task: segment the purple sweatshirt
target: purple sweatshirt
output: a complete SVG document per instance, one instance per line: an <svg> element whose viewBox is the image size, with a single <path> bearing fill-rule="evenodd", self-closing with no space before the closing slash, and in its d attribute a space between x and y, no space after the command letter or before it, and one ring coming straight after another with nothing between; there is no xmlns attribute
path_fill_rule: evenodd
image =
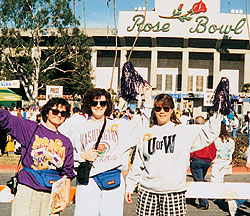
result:
<svg viewBox="0 0 250 216"><path fill-rule="evenodd" d="M6 110L0 110L0 128L16 139L22 146L22 151L21 157L23 166L29 168L36 170L56 170L60 172L60 176L66 175L68 179L73 179L75 175L73 169L74 162L73 155L73 149L71 141L65 136L58 132L53 131L40 124L37 129L37 124L36 122L20 118L12 115ZM25 170L21 170L18 175L19 183L20 183L39 191L45 191L49 192L52 190L47 188L40 185L36 179L32 174ZM32 136L35 130L36 131L33 137ZM28 152L26 149L29 146ZM24 156L27 151L25 158ZM31 143L29 144L31 138Z"/></svg>

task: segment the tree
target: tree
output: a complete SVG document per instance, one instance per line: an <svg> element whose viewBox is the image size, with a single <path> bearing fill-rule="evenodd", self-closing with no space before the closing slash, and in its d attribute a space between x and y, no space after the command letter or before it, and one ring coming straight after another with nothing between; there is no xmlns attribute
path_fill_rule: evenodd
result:
<svg viewBox="0 0 250 216"><path fill-rule="evenodd" d="M71 93L82 94L87 89L92 86L91 82L92 78L90 73L91 69L90 58L91 60L91 49L89 48L91 41L74 25L79 23L75 18L69 6L69 0L9 0L0 2L0 15L1 19L0 24L1 29L0 44L0 53L2 57L0 68L2 71L2 75L8 79L19 79L24 88L27 97L33 104L37 103L38 94L38 90L44 90L46 84L55 85L64 85L66 92Z"/></svg>

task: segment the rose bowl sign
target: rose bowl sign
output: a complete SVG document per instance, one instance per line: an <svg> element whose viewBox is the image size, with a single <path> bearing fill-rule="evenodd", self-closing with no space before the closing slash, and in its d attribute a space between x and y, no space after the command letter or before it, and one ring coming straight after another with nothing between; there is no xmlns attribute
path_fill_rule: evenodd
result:
<svg viewBox="0 0 250 216"><path fill-rule="evenodd" d="M144 11L121 11L119 15L119 36L136 36L140 30L140 36L161 37L171 37L194 38L222 38L225 34L233 38L231 39L248 39L247 28L247 21L244 14L224 14L220 13L220 1L216 0L184 0L180 1L164 0L155 0L155 11L147 11L146 17Z"/></svg>

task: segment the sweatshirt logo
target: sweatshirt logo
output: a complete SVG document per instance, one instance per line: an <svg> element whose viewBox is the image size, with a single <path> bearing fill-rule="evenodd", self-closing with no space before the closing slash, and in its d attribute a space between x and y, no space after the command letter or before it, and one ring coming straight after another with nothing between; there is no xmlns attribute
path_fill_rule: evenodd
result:
<svg viewBox="0 0 250 216"><path fill-rule="evenodd" d="M107 153L109 151L110 147L107 143L103 142L99 144L97 149L99 156L104 156L106 152Z"/></svg>
<svg viewBox="0 0 250 216"><path fill-rule="evenodd" d="M156 151L165 150L166 155L167 154L170 153L174 153L175 144L175 140L176 134L168 136L163 136L163 139L161 140L157 140L157 137L153 137L152 139L148 140L148 153L149 155L153 155Z"/></svg>

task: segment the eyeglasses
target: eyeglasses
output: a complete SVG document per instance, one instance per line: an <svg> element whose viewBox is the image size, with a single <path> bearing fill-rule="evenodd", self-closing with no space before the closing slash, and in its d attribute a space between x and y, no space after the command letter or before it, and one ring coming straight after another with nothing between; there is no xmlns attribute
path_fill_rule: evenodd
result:
<svg viewBox="0 0 250 216"><path fill-rule="evenodd" d="M159 106L155 106L154 109L156 112L160 112L162 109L166 112L169 112L171 108L169 107L171 106L165 106L161 107Z"/></svg>
<svg viewBox="0 0 250 216"><path fill-rule="evenodd" d="M92 101L91 104L91 106L96 107L98 104L99 103L101 107L105 107L107 105L107 101Z"/></svg>
<svg viewBox="0 0 250 216"><path fill-rule="evenodd" d="M60 112L62 117L66 117L67 113L66 111L60 111L57 109L51 109L53 115L57 116Z"/></svg>

